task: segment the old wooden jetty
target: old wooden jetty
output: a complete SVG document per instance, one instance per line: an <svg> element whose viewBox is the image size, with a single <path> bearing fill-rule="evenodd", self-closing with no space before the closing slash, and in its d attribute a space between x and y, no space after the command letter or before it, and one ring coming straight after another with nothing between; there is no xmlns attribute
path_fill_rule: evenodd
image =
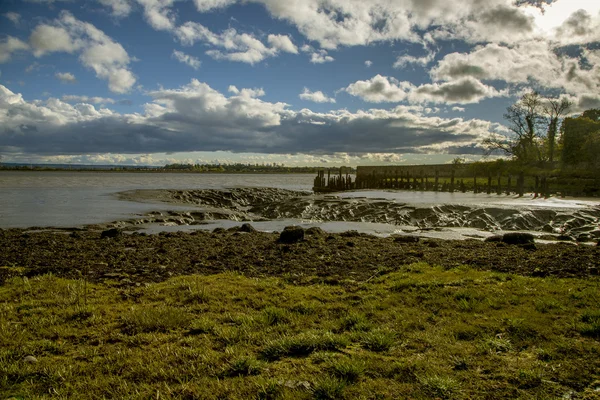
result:
<svg viewBox="0 0 600 400"><path fill-rule="evenodd" d="M330 170L320 170L314 180L313 191L320 193L366 189L387 189L452 192L463 192L507 194L516 194L522 196L525 192L534 193L536 197L547 197L551 195L598 196L597 188L598 182L593 183L590 190L574 187L569 192L569 185L545 173L533 174L527 174L523 171L495 168L478 169L475 164L439 164L437 165L377 166L357 166L355 179L348 173L350 169L340 168L338 172L332 174Z"/></svg>

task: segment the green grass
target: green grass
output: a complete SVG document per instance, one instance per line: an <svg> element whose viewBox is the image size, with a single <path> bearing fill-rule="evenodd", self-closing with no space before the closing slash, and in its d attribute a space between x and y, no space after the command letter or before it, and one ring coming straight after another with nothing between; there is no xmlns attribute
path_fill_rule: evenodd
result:
<svg viewBox="0 0 600 400"><path fill-rule="evenodd" d="M593 398L600 375L600 287L598 278L576 279L531 278L479 271L463 267L448 270L416 263L362 284L350 281L335 286L323 284L299 286L277 278L249 278L234 274L177 277L165 282L124 289L111 283L93 284L47 276L32 278L13 278L0 287L0 392L4 398L123 398L278 399L515 398L560 398L569 392L573 398ZM34 355L39 362L24 362L25 356Z"/></svg>

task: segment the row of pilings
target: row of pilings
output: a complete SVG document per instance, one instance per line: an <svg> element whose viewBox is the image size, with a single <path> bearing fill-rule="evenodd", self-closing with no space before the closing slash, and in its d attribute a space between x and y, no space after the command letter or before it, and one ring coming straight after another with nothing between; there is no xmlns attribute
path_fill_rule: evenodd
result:
<svg viewBox="0 0 600 400"><path fill-rule="evenodd" d="M358 167L355 180L348 174L344 174L341 168L337 174L332 174L330 170L319 170L312 189L316 192L331 192L348 190L371 189L389 189L446 192L469 192L478 193L516 195L523 196L525 192L534 193L534 197L548 197L556 192L552 190L549 179L545 176L526 176L524 172L513 173L503 172L488 172L484 174L469 173L466 169L444 164L445 165L389 167ZM469 174L472 178L465 178Z"/></svg>

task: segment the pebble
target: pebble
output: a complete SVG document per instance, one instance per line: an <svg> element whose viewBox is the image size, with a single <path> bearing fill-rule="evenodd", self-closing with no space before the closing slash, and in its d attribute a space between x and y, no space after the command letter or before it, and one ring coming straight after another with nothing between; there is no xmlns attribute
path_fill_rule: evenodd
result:
<svg viewBox="0 0 600 400"><path fill-rule="evenodd" d="M24 357L23 361L29 363L36 363L38 362L37 358L31 355L27 355L29 356Z"/></svg>

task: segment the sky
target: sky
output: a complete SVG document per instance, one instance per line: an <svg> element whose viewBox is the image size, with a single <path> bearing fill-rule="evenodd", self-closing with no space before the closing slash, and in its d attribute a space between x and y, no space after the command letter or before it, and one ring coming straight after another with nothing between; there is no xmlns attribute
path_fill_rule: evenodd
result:
<svg viewBox="0 0 600 400"><path fill-rule="evenodd" d="M600 0L1 0L0 5L0 154L3 162L150 165L173 163L272 163L303 166L445 163L459 157L474 161L483 155L482 141L491 135L508 135L502 113L524 93L533 89L550 96L565 97L573 102L572 113L600 107Z"/></svg>

